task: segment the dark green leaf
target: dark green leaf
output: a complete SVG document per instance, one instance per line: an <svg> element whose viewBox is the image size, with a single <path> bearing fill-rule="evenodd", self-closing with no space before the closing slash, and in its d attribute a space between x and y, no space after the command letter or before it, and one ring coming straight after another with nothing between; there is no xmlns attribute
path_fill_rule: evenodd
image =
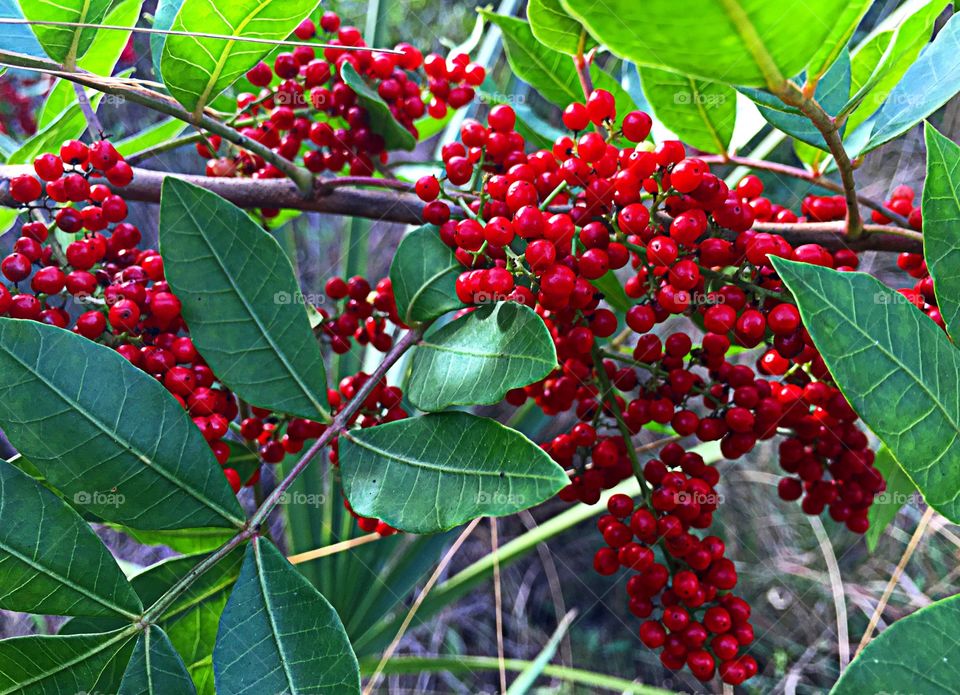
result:
<svg viewBox="0 0 960 695"><path fill-rule="evenodd" d="M844 145L852 157L862 155L899 136L940 108L960 90L960 17L954 15L904 74L886 97L880 109L848 135Z"/></svg>
<svg viewBox="0 0 960 695"><path fill-rule="evenodd" d="M831 695L864 695L868 693L910 693L914 695L940 695L957 692L960 682L960 666L957 661L957 626L960 622L960 596L953 596L936 602L892 624L868 644L860 654L849 665L831 691Z"/></svg>
<svg viewBox="0 0 960 695"><path fill-rule="evenodd" d="M565 472L546 453L523 435L493 420L461 412L450 412L422 416L346 433L341 437L339 454L345 494L358 514L382 519L396 528L415 533L431 533L452 528L479 516L503 516L531 507L551 497L569 482Z"/></svg>
<svg viewBox="0 0 960 695"><path fill-rule="evenodd" d="M743 88L742 92L755 102L760 112L769 123L780 130L801 141L822 150L828 151L828 147L821 134L809 119L798 110L785 104L775 95L762 90ZM836 116L847 102L850 92L850 61L849 54L845 49L833 65L818 83L814 98L829 115ZM841 136L844 129L841 125Z"/></svg>
<svg viewBox="0 0 960 695"><path fill-rule="evenodd" d="M960 405L956 396L960 390L960 353L932 320L876 279L863 273L840 272L814 265L773 259L774 266L797 301L803 320L834 379L854 409L885 444L930 504L950 520L960 521Z"/></svg>
<svg viewBox="0 0 960 695"><path fill-rule="evenodd" d="M776 87L786 78L799 73L833 34L834 20L850 4L845 0L787 0L777 3L759 0L651 0L641 3L631 0L608 0L601 4L590 0L561 0L564 7L584 24L595 38L618 55L642 65L667 68L704 79L740 85Z"/></svg>
<svg viewBox="0 0 960 695"><path fill-rule="evenodd" d="M881 446L877 452L874 464L875 468L883 475L886 482L886 490L875 498L869 509L868 516L870 526L864 535L869 551L872 553L884 531L900 510L916 492L916 487L910 479L895 460L887 447Z"/></svg>
<svg viewBox="0 0 960 695"><path fill-rule="evenodd" d="M121 615L129 619L139 615L142 605L113 558L102 543L78 514L53 493L8 463L2 462L0 466L0 573L4 578L4 592L0 597L0 608L57 615Z"/></svg>
<svg viewBox="0 0 960 695"><path fill-rule="evenodd" d="M557 367L556 350L552 339L542 319L531 309L519 303L508 301L499 301L472 311L424 337L414 353L412 371L408 384L407 395L413 405L424 411L440 411L450 406L492 404L499 402L509 390L522 387L544 378Z"/></svg>
<svg viewBox="0 0 960 695"><path fill-rule="evenodd" d="M926 175L922 197L922 211L924 242L923 249L928 269L933 280L938 306L949 333L957 340L960 336L960 147L939 133L928 122L925 129L927 156Z"/></svg>
<svg viewBox="0 0 960 695"><path fill-rule="evenodd" d="M213 694L213 673L210 655L214 647L220 617L228 599L231 589L239 574L245 552L238 548L205 573L186 590L176 602L167 609L158 622L185 663L199 692ZM169 559L151 566L131 578L131 583L145 605L151 605L180 580L202 559L205 555L189 555ZM123 621L97 618L75 618L65 624L59 633L68 635L112 630L123 626Z"/></svg>
<svg viewBox="0 0 960 695"><path fill-rule="evenodd" d="M481 14L501 29L509 63L516 76L538 91L543 97L562 108L574 101L583 101L585 97L573 60L570 56L547 47L536 40L528 23L516 18L480 10ZM593 65L591 71L594 87L607 90L614 96L618 115L622 116L635 108L633 100L615 79Z"/></svg>
<svg viewBox="0 0 960 695"><path fill-rule="evenodd" d="M650 67L640 67L639 71L645 95L656 117L683 141L696 148L708 152L725 153L733 134L736 117L736 92L729 85L693 78L689 76Z"/></svg>
<svg viewBox="0 0 960 695"><path fill-rule="evenodd" d="M341 70L341 79L356 93L358 102L367 110L371 129L382 136L387 150L413 150L416 145L416 137L396 120L385 102L367 83L357 72L351 63L343 63Z"/></svg>
<svg viewBox="0 0 960 695"><path fill-rule="evenodd" d="M135 367L115 351L87 340L71 332L34 322L0 318L0 424L12 444L57 488L76 504L104 519L137 528L156 529L243 525L243 513L207 443L183 408L157 380Z"/></svg>
<svg viewBox="0 0 960 695"><path fill-rule="evenodd" d="M534 37L549 48L571 55L584 54L596 45L596 41L588 34L579 21L569 15L558 0L529 0L526 13Z"/></svg>
<svg viewBox="0 0 960 695"><path fill-rule="evenodd" d="M463 268L452 251L440 238L436 226L426 225L411 232L402 239L391 264L390 277L399 314L405 323L411 324L431 321L448 312L463 307L455 292L455 283Z"/></svg>
<svg viewBox="0 0 960 695"><path fill-rule="evenodd" d="M26 19L35 21L86 24L98 24L102 22L111 4L111 0L28 0L20 4ZM32 28L39 42L47 54L53 61L73 67L78 59L89 49L98 30L92 28L83 28L67 26L34 25Z"/></svg>
<svg viewBox="0 0 960 695"><path fill-rule="evenodd" d="M144 630L138 639L122 680L118 695L196 695L196 689L182 660L161 628L153 626Z"/></svg>
<svg viewBox="0 0 960 695"><path fill-rule="evenodd" d="M171 30L188 34L168 35L162 43L160 62L164 83L171 95L194 114L202 114L202 109L274 48L268 43L253 43L240 40L215 39L197 35L202 33L279 40L287 39L300 22L315 9L319 0L234 0L214 6L207 0L183 0L170 26Z"/></svg>
<svg viewBox="0 0 960 695"><path fill-rule="evenodd" d="M249 546L239 578L223 613L213 654L217 695L250 695L262 693L323 694L337 695L360 692L359 666L339 617L327 601L283 556L269 541L256 537Z"/></svg>
<svg viewBox="0 0 960 695"><path fill-rule="evenodd" d="M75 695L88 692L107 692L112 683L103 683L113 660L125 663L137 632L135 628L127 627L121 630L102 634L89 634L70 636L30 636L0 640L0 693L16 693L26 695Z"/></svg>
<svg viewBox="0 0 960 695"><path fill-rule="evenodd" d="M182 312L196 346L221 381L252 405L315 420L327 418L326 377L320 348L312 332L290 260L275 239L259 227L243 210L202 188L168 177L163 182L159 237L168 283L183 303Z"/></svg>

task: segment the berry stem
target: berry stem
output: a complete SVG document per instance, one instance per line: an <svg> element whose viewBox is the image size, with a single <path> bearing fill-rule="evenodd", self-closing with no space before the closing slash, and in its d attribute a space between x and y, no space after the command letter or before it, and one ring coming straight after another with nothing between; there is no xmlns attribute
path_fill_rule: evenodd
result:
<svg viewBox="0 0 960 695"><path fill-rule="evenodd" d="M74 82L73 87L76 94L79 105L85 117L92 140L95 141L103 137L104 131L103 127L87 95L84 87Z"/></svg>

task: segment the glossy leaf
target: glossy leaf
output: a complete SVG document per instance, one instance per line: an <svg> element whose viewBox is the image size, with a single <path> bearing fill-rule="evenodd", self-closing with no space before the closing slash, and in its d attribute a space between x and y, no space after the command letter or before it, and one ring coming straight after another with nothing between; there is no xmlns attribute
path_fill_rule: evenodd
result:
<svg viewBox="0 0 960 695"><path fill-rule="evenodd" d="M233 533L229 530L221 528L191 528L155 531L148 531L117 526L116 529L130 536L142 545L165 546L181 553L197 553L211 551L219 547L232 537Z"/></svg>
<svg viewBox="0 0 960 695"><path fill-rule="evenodd" d="M152 625L143 631L137 641L120 685L118 695L196 695L196 689L182 660L161 628Z"/></svg>
<svg viewBox="0 0 960 695"><path fill-rule="evenodd" d="M242 511L207 443L184 409L157 380L137 368L113 350L68 331L39 323L0 318L0 425L11 443L76 505L110 521L143 529L169 529L202 526L238 526L244 524Z"/></svg>
<svg viewBox="0 0 960 695"><path fill-rule="evenodd" d="M899 136L939 109L960 90L960 17L955 15L951 18L888 94L879 110L850 133L845 141L846 149L854 156L860 156Z"/></svg>
<svg viewBox="0 0 960 695"><path fill-rule="evenodd" d="M184 0L159 0L154 17L153 28L158 30L165 31L171 30L175 19L183 4ZM154 33L149 36L152 67L158 81L162 81L162 69L161 60L167 34Z"/></svg>
<svg viewBox="0 0 960 695"><path fill-rule="evenodd" d="M287 693L291 695L320 694L340 695L360 692L359 666L340 619L328 602L283 556L269 541L255 537L248 548L240 574L222 617L213 654L217 695L241 695L265 693Z"/></svg>
<svg viewBox="0 0 960 695"><path fill-rule="evenodd" d="M455 292L455 283L463 268L450 248L440 239L437 226L427 225L410 232L401 240L390 267L390 276L399 315L407 325L428 322L450 311L463 307Z"/></svg>
<svg viewBox="0 0 960 695"><path fill-rule="evenodd" d="M139 615L143 605L104 545L79 515L52 492L10 464L3 461L0 465L0 576L4 577L3 593L0 597L0 608L43 614L66 615L120 615L130 619Z"/></svg>
<svg viewBox="0 0 960 695"><path fill-rule="evenodd" d="M921 203L924 239L923 250L928 269L933 280L937 304L948 331L956 341L960 336L960 147L939 133L928 123L925 128L927 156L926 174Z"/></svg>
<svg viewBox="0 0 960 695"><path fill-rule="evenodd" d="M81 137L86 128L86 120L78 104L74 102L61 112L45 126L21 144L19 148L9 155L7 162L11 164L32 164L35 158L46 152L57 152L63 140ZM97 94L91 98L91 103L96 110L103 96L103 94Z"/></svg>
<svg viewBox="0 0 960 695"><path fill-rule="evenodd" d="M777 4L761 0L655 0L639 3L634 0L608 0L601 4L590 0L561 0L564 7L584 24L596 39L616 54L642 65L665 68L704 79L749 86L778 86L784 79L800 73L833 33L833 17L839 16L848 3L844 0L786 0Z"/></svg>
<svg viewBox="0 0 960 695"><path fill-rule="evenodd" d="M256 224L243 210L202 188L168 177L163 182L159 237L168 282L183 304L182 313L197 349L215 372L219 380L252 405L316 420L325 419L328 408L325 371L320 348L312 332L290 260L275 239Z"/></svg>
<svg viewBox="0 0 960 695"><path fill-rule="evenodd" d="M872 277L862 273L845 272L773 258L773 264L798 303L804 323L841 391L870 429L884 442L931 506L953 521L960 520L960 400L960 353L933 321L902 297Z"/></svg>
<svg viewBox="0 0 960 695"><path fill-rule="evenodd" d="M210 655L214 647L220 618L232 588L239 574L244 556L244 549L237 549L202 575L166 610L157 623L165 632L176 651L182 658L200 694L213 695L213 673ZM145 605L151 605L188 573L205 556L201 555L188 555L168 559L151 566L132 577L131 583ZM121 627L123 622L101 618L74 618L64 625L59 634L78 634L107 631Z"/></svg>
<svg viewBox="0 0 960 695"><path fill-rule="evenodd" d="M874 638L849 665L831 691L831 695L862 695L866 693L911 693L915 695L939 695L956 692L960 681L960 662L957 657L956 632L960 617L960 596L953 596L933 603L895 622Z"/></svg>
<svg viewBox="0 0 960 695"><path fill-rule="evenodd" d="M591 280L591 284L604 295L604 300L616 311L621 312L625 312L629 310L633 304L632 300L627 296L620 281L612 271L608 271L606 274L595 280Z"/></svg>
<svg viewBox="0 0 960 695"><path fill-rule="evenodd" d="M847 121L847 127L852 131L879 108L890 91L916 59L922 48L929 42L936 19L948 3L944 0L908 0L883 21L851 54L851 85L853 94L850 99L853 110Z"/></svg>
<svg viewBox="0 0 960 695"><path fill-rule="evenodd" d="M549 48L571 55L584 54L596 45L596 41L589 35L579 21L570 16L563 7L560 0L530 0L527 5L527 17L534 37Z"/></svg>
<svg viewBox="0 0 960 695"><path fill-rule="evenodd" d="M693 78L689 76L650 67L640 67L639 71L644 93L656 117L680 139L695 148L711 153L725 153L732 137L736 118L736 92L729 85Z"/></svg>
<svg viewBox="0 0 960 695"><path fill-rule="evenodd" d="M916 492L916 487L893 457L887 447L881 446L876 453L874 467L883 475L886 482L886 488L884 492L874 498L868 512L868 517L870 525L864 536L868 549L872 553L884 531L900 510Z"/></svg>
<svg viewBox="0 0 960 695"><path fill-rule="evenodd" d="M78 61L78 67L96 75L110 76L125 47L130 36L130 32L111 30L105 30L97 33L86 55ZM74 84L68 80L59 79L45 100L37 120L40 130L52 122L66 109L77 100ZM104 24L112 26L131 27L135 25L140 15L142 0L122 0L111 7L104 20ZM91 89L88 93L92 99L94 93Z"/></svg>
<svg viewBox="0 0 960 695"><path fill-rule="evenodd" d="M800 141L827 152L828 147L821 134L809 119L797 109L786 105L778 97L766 91L744 88L740 90L754 102L765 119L775 127ZM844 50L830 69L819 82L815 94L815 99L829 115L836 116L846 104L850 93L850 62L849 53ZM841 135L845 129L841 125Z"/></svg>
<svg viewBox="0 0 960 695"><path fill-rule="evenodd" d="M413 150L416 145L416 139L413 134L397 121L387 105L375 90L361 77L350 63L344 63L341 68L341 79L356 93L359 104L364 107L369 115L370 128L382 136L387 150Z"/></svg>
<svg viewBox="0 0 960 695"><path fill-rule="evenodd" d="M21 3L21 8L26 19L34 21L85 24L101 24L112 4L111 0L27 0ZM77 59L84 55L91 45L97 32L95 28L83 28L67 26L33 25L33 32L49 58L58 63L62 63L70 67L75 66Z"/></svg>
<svg viewBox="0 0 960 695"><path fill-rule="evenodd" d="M522 387L544 378L558 366L554 343L543 321L532 309L516 302L500 301L474 310L425 336L417 346L407 387L407 395L413 405L424 411L439 411L451 406L493 404L501 401L509 390Z"/></svg>
<svg viewBox="0 0 960 695"><path fill-rule="evenodd" d="M873 2L873 0L851 0L843 8L840 14L831 20L834 26L830 34L819 48L809 64L806 73L818 81L831 67L846 49L847 43Z"/></svg>
<svg viewBox="0 0 960 695"><path fill-rule="evenodd" d="M584 94L572 58L568 55L547 47L536 40L528 23L516 18L492 13L481 9L480 13L501 29L508 60L515 75L535 89L545 98L562 108L571 102L584 100ZM590 70L594 86L608 91L615 97L617 112L620 116L635 108L633 100L615 79L595 66Z"/></svg>
<svg viewBox="0 0 960 695"><path fill-rule="evenodd" d="M358 514L382 519L395 528L414 533L431 533L452 528L479 516L503 516L531 507L551 497L569 482L562 468L525 436L493 420L461 412L448 412L407 419L347 433L341 436L339 454L344 491L353 508Z"/></svg>
<svg viewBox="0 0 960 695"><path fill-rule="evenodd" d="M113 685L104 681L112 660L125 661L133 644L136 633L135 628L127 627L113 632L70 636L30 636L0 640L0 693L21 693L25 695L76 695L80 693L109 692Z"/></svg>
<svg viewBox="0 0 960 695"><path fill-rule="evenodd" d="M178 137L191 126L178 119L171 118L159 121L125 138L114 143L117 150L127 159L139 155L142 151Z"/></svg>
<svg viewBox="0 0 960 695"><path fill-rule="evenodd" d="M249 38L282 40L287 39L300 22L318 6L318 0L233 0L228 3L215 3L211 0L183 0L170 26L171 30L194 35L168 35L162 43L160 65L164 83L171 95L194 114L200 114L205 106L274 49L270 44L246 42L240 39L214 39L196 35L202 33Z"/></svg>

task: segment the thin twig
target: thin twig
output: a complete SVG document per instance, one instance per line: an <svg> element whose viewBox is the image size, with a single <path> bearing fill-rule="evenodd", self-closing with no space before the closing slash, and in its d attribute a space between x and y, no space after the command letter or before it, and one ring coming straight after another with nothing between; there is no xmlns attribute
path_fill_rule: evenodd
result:
<svg viewBox="0 0 960 695"><path fill-rule="evenodd" d="M103 137L105 131L87 95L84 87L74 82L73 87L76 94L79 105L85 117L90 135L93 140L97 140Z"/></svg>
<svg viewBox="0 0 960 695"><path fill-rule="evenodd" d="M899 562L891 576L871 617L866 630L856 650L856 656L860 653L870 641L873 633L902 574L915 551L928 525L936 513L932 507L928 507L921 518Z"/></svg>
<svg viewBox="0 0 960 695"><path fill-rule="evenodd" d="M372 542L380 540L383 537L377 533L371 533L365 535L343 541L287 557L287 560L292 564L299 564L335 554Z"/></svg>
<svg viewBox="0 0 960 695"><path fill-rule="evenodd" d="M459 549L480 522L481 518L477 518L470 522L443 557L413 603L393 640L384 652L375 670L363 691L363 695L370 695L376 686L385 666L392 656L406 631L409 627L421 605Z"/></svg>

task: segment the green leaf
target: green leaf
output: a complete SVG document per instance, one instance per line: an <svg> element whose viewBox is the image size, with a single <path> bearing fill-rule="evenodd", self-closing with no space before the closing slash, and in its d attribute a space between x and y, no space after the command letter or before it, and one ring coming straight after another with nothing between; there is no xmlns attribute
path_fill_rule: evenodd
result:
<svg viewBox="0 0 960 695"><path fill-rule="evenodd" d="M13 446L43 473L47 480L76 504L106 520L139 528L156 529L243 525L243 513L207 443L183 408L159 382L127 361L115 351L58 328L34 322L3 318L0 322L0 425Z"/></svg>
<svg viewBox="0 0 960 695"><path fill-rule="evenodd" d="M241 572L222 617L213 654L217 695L270 693L339 695L360 692L359 666L340 619L328 602L283 556L269 541L254 537L247 551Z"/></svg>
<svg viewBox="0 0 960 695"><path fill-rule="evenodd" d="M544 378L558 366L554 343L542 319L530 308L513 301L500 301L473 310L421 339L414 354L407 395L411 403L421 410L438 411L451 406L491 404L499 402L509 390L522 387Z"/></svg>
<svg viewBox="0 0 960 695"><path fill-rule="evenodd" d="M153 28L162 31L168 31L172 29L173 23L183 4L184 0L159 0L154 17ZM150 45L151 63L157 80L162 82L162 71L161 60L166 39L168 35L161 33L154 33L149 36Z"/></svg>
<svg viewBox="0 0 960 695"><path fill-rule="evenodd" d="M830 151L821 134L809 119L797 109L786 105L776 96L766 91L746 88L740 90L754 102L765 119L776 128L805 143L824 151ZM814 98L829 115L836 116L847 102L850 92L850 61L849 54L845 49L834 64L818 83ZM840 126L842 135L845 126Z"/></svg>
<svg viewBox="0 0 960 695"><path fill-rule="evenodd" d="M916 59L920 51L929 41L937 18L948 3L944 0L908 0L883 21L851 54L851 86L854 93L847 108L854 108L847 121L847 127L851 132L879 108L890 91Z"/></svg>
<svg viewBox="0 0 960 695"><path fill-rule="evenodd" d="M909 500L916 491L916 487L897 462L886 446L881 446L876 453L874 467L883 475L886 482L886 488L884 492L875 497L868 511L869 527L864 535L868 550L872 553L884 531L900 510Z"/></svg>
<svg viewBox="0 0 960 695"><path fill-rule="evenodd" d="M182 660L161 628L151 625L143 631L138 639L122 680L118 695L196 695L196 689Z"/></svg>
<svg viewBox="0 0 960 695"><path fill-rule="evenodd" d="M3 461L0 465L0 573L4 578L4 592L0 597L0 608L43 614L68 615L120 615L134 620L143 609L139 599L109 552L79 515L54 494L10 464Z"/></svg>
<svg viewBox="0 0 960 695"><path fill-rule="evenodd" d="M960 596L953 596L933 603L895 622L874 638L850 664L831 691L831 695L862 695L866 693L910 693L914 695L939 695L956 692L960 683L960 666L957 661L956 640L957 625L960 621Z"/></svg>
<svg viewBox="0 0 960 695"><path fill-rule="evenodd" d="M818 266L774 259L775 268L797 301L804 323L843 394L867 425L880 438L920 490L928 504L953 521L960 520L960 402L956 399L960 388L960 353L935 323L897 293L865 273L840 272Z"/></svg>
<svg viewBox="0 0 960 695"><path fill-rule="evenodd" d="M574 101L583 101L585 97L572 59L569 55L553 50L537 41L528 23L516 18L493 13L480 9L479 13L501 28L508 61L516 76L534 88L545 98L562 108ZM608 90L615 97L617 113L621 116L635 108L633 100L616 79L594 66L590 66L594 87Z"/></svg>
<svg viewBox="0 0 960 695"><path fill-rule="evenodd" d="M61 112L45 126L28 139L6 159L9 164L32 164L35 158L46 152L58 152L63 140L79 138L87 128L85 117L78 104L74 102L68 108ZM91 98L92 107L96 109L102 98L103 94L97 94Z"/></svg>
<svg viewBox="0 0 960 695"><path fill-rule="evenodd" d="M689 76L650 67L640 67L639 71L644 93L657 118L683 141L696 148L708 152L725 153L733 134L736 112L736 92L728 85L693 78Z"/></svg>
<svg viewBox="0 0 960 695"><path fill-rule="evenodd" d="M310 326L291 262L276 240L258 226L243 210L202 188L168 176L162 186L159 238L167 279L183 305L182 312L197 348L222 382L251 405L315 420L327 418L326 380L322 354Z"/></svg>
<svg viewBox="0 0 960 695"><path fill-rule="evenodd" d="M159 121L127 137L114 143L117 150L126 158L137 156L142 152L181 135L190 126L182 120L172 118Z"/></svg>
<svg viewBox="0 0 960 695"><path fill-rule="evenodd" d="M61 22L83 24L101 24L112 3L111 0L28 0L20 4L27 20L47 22ZM97 31L93 28L83 28L64 26L35 25L31 28L49 58L68 67L74 67L77 59L84 55L92 44Z"/></svg>
<svg viewBox="0 0 960 695"><path fill-rule="evenodd" d="M819 80L831 67L846 49L847 43L873 2L873 0L853 0L844 6L839 15L831 20L833 24L833 29L808 64L806 73L812 78Z"/></svg>
<svg viewBox="0 0 960 695"><path fill-rule="evenodd" d="M627 312L634 304L626 294L619 280L612 271L609 271L599 278L591 281L592 285L603 294L606 301L614 310L621 312Z"/></svg>
<svg viewBox="0 0 960 695"><path fill-rule="evenodd" d="M78 67L96 75L110 76L130 36L130 32L114 30L105 30L96 34L86 55L78 61ZM77 99L74 84L68 80L59 79L46 98L38 117L38 128L42 129L54 120ZM142 0L122 0L111 8L104 20L104 24L112 26L133 27L139 18Z"/></svg>
<svg viewBox="0 0 960 695"><path fill-rule="evenodd" d="M631 0L608 0L601 4L590 0L560 0L567 11L582 22L596 39L617 55L643 65L665 68L704 79L740 85L778 87L788 77L799 73L833 34L834 18L840 16L848 4L847 0L785 0L776 4L763 0L651 0L641 3Z"/></svg>
<svg viewBox="0 0 960 695"><path fill-rule="evenodd" d="M559 0L530 0L527 5L527 16L534 37L549 48L571 55L585 53L595 46L596 42L586 31L579 21L570 16L562 6Z"/></svg>
<svg viewBox="0 0 960 695"><path fill-rule="evenodd" d="M382 136L387 150L413 150L416 145L416 139L413 134L397 121L384 101L367 83L357 72L351 63L344 63L340 70L341 79L356 93L358 102L367 110L371 129Z"/></svg>
<svg viewBox="0 0 960 695"><path fill-rule="evenodd" d="M921 204L924 239L923 250L928 269L933 280L937 303L948 332L956 339L960 338L960 147L939 133L927 122L925 129L927 156L926 175Z"/></svg>
<svg viewBox="0 0 960 695"><path fill-rule="evenodd" d="M575 615L573 610L564 617L546 644L537 656L517 677L511 684L505 695L525 695L533 688L536 681L542 674L554 656L561 640L566 633Z"/></svg>
<svg viewBox="0 0 960 695"><path fill-rule="evenodd" d="M536 505L551 497L569 482L565 472L546 453L523 435L493 420L461 412L449 412L422 416L344 433L340 441L339 455L344 492L358 515L381 518L395 528L414 533L431 533L452 528L479 516L504 516Z"/></svg>
<svg viewBox="0 0 960 695"><path fill-rule="evenodd" d="M103 675L113 660L124 661L133 643L137 628L129 627L105 634L87 634L71 636L30 636L0 640L0 695L16 693L26 695L76 695L83 692L108 692L109 684L103 685Z"/></svg>
<svg viewBox="0 0 960 695"><path fill-rule="evenodd" d="M267 43L252 43L237 39L214 39L196 35L202 33L249 38L279 40L287 39L300 22L317 8L318 0L233 0L227 3L214 3L210 0L183 0L170 26L171 30L194 35L168 35L162 43L160 65L164 83L171 95L196 115L202 114L203 108L275 48Z"/></svg>
<svg viewBox="0 0 960 695"><path fill-rule="evenodd" d="M233 533L222 528L191 528L157 531L148 531L118 526L114 526L117 530L129 535L139 543L145 545L161 545L166 546L178 552L187 554L211 551L221 546L232 537Z"/></svg>
<svg viewBox="0 0 960 695"><path fill-rule="evenodd" d="M213 694L213 673L210 655L214 647L219 621L231 590L239 574L245 552L238 548L202 575L160 617L158 624L169 637L171 643L184 660L199 692ZM131 583L145 605L151 605L179 581L203 559L204 555L188 555L168 559L147 568L131 578ZM124 626L122 621L99 618L74 618L64 625L59 634L64 635L108 631Z"/></svg>
<svg viewBox="0 0 960 695"><path fill-rule="evenodd" d="M450 248L440 239L437 227L426 225L412 231L401 240L390 267L390 276L399 314L407 325L431 321L448 312L465 306L456 296L455 283L463 268Z"/></svg>
<svg viewBox="0 0 960 695"><path fill-rule="evenodd" d="M939 109L960 90L960 18L955 14L908 69L886 97L880 109L856 128L845 140L845 146L852 157L860 156L899 136Z"/></svg>

